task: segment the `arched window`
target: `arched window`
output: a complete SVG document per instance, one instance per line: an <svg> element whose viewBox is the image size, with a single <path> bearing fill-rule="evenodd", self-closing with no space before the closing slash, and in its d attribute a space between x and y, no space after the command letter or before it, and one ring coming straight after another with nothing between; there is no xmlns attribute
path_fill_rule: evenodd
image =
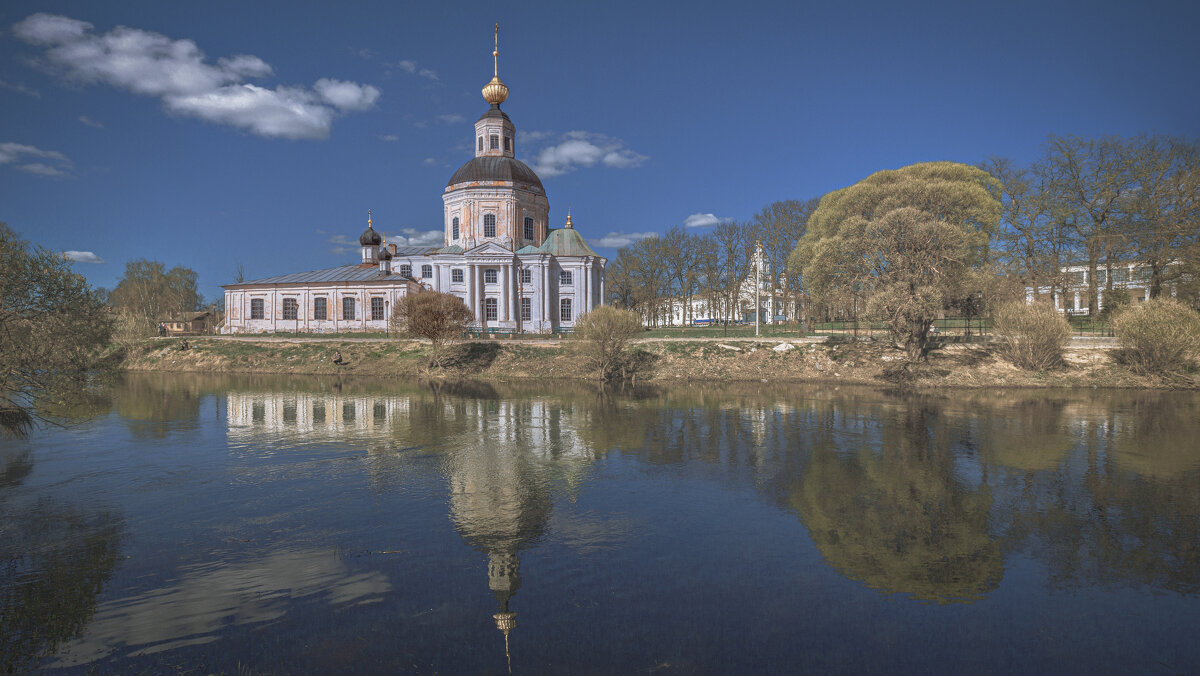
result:
<svg viewBox="0 0 1200 676"><path fill-rule="evenodd" d="M296 299L292 298L284 298L282 307L283 317L284 320L296 320L298 315L298 303Z"/></svg>
<svg viewBox="0 0 1200 676"><path fill-rule="evenodd" d="M496 218L495 214L484 214L484 237L496 237Z"/></svg>
<svg viewBox="0 0 1200 676"><path fill-rule="evenodd" d="M572 321L572 299L568 298L560 299L560 322L568 322Z"/></svg>
<svg viewBox="0 0 1200 676"><path fill-rule="evenodd" d="M399 268L400 275L404 277L412 277L412 268L410 264L401 264Z"/></svg>
<svg viewBox="0 0 1200 676"><path fill-rule="evenodd" d="M452 239L455 240L459 239L459 232L460 234L459 225L459 218L455 216L452 220Z"/></svg>
<svg viewBox="0 0 1200 676"><path fill-rule="evenodd" d="M422 265L422 278L428 279L433 277L433 270L431 265Z"/></svg>
<svg viewBox="0 0 1200 676"><path fill-rule="evenodd" d="M524 239L529 240L534 240L534 225L532 217L524 217Z"/></svg>

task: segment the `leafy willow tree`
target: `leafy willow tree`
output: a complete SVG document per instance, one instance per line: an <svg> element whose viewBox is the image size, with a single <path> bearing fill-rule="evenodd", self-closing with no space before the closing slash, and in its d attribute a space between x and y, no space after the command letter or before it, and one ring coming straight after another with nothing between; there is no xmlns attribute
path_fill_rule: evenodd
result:
<svg viewBox="0 0 1200 676"><path fill-rule="evenodd" d="M854 185L825 195L808 221L807 230L789 259L789 277L801 276L811 297L825 301L855 297L865 301L867 315L889 323L894 339L903 344L910 362L924 356L930 324L950 303L969 296L985 285L984 271L989 255L989 238L997 228L1001 213L999 182L980 168L949 162L933 162L878 172Z"/></svg>
<svg viewBox="0 0 1200 676"><path fill-rule="evenodd" d="M111 331L111 320L99 296L63 255L24 243L5 223L0 223L0 434L23 437L40 421L48 421L60 416L74 403L89 396Z"/></svg>
<svg viewBox="0 0 1200 676"><path fill-rule="evenodd" d="M149 321L157 321L172 315L195 311L200 307L201 299L197 284L197 273L189 268L178 266L168 270L162 262L139 259L127 262L124 275L110 294L109 301L116 308L128 311Z"/></svg>

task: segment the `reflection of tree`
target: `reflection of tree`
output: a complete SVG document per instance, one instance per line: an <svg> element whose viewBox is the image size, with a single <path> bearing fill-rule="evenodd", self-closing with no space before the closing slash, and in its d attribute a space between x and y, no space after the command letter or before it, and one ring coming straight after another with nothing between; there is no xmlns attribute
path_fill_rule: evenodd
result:
<svg viewBox="0 0 1200 676"><path fill-rule="evenodd" d="M851 453L830 444L815 448L809 467L791 496L792 507L797 510L825 559L840 572L877 589L910 594L918 599L940 601L973 601L998 585L1003 569L1000 546L989 533L988 520L992 499L989 489L966 490L955 477L949 429L939 423L936 411L912 405L903 416L881 415L880 449L863 446Z"/></svg>
<svg viewBox="0 0 1200 676"><path fill-rule="evenodd" d="M97 595L111 574L115 564L121 527L117 517L107 513L89 515L44 498L27 510L12 510L0 506L0 621L0 673L16 673L29 667L31 662L52 654L64 642L79 635L94 614Z"/></svg>
<svg viewBox="0 0 1200 676"><path fill-rule="evenodd" d="M1052 470L1061 464L1075 444L1075 439L1071 436L1063 423L1065 399L1024 398L998 409L976 409L974 416L980 455L987 463L1027 472Z"/></svg>
<svg viewBox="0 0 1200 676"><path fill-rule="evenodd" d="M1116 585L1139 584L1186 593L1200 592L1200 490L1200 449L1195 442L1200 434L1196 397L1180 397L1173 393L1139 393L1116 396L1086 410L1093 415L1082 440L1088 459L1085 472L1045 474L1035 477L1014 510L1007 539L1014 544L1024 542L1046 561L1057 584Z"/></svg>
<svg viewBox="0 0 1200 676"><path fill-rule="evenodd" d="M168 374L127 374L117 391L116 402L117 411L136 437L158 439L166 438L173 429L194 429L197 424L202 395L195 386L195 379Z"/></svg>

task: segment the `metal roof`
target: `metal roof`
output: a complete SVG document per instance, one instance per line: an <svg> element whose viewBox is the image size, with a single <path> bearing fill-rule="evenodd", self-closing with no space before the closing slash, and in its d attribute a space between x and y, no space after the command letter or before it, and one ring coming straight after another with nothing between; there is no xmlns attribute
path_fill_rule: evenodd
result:
<svg viewBox="0 0 1200 676"><path fill-rule="evenodd" d="M544 252L556 256L591 256L598 257L597 253L592 250L578 231L572 228L552 229L539 249Z"/></svg>
<svg viewBox="0 0 1200 676"><path fill-rule="evenodd" d="M424 255L433 252L437 247L423 246L397 246L396 249L395 256L403 256Z"/></svg>
<svg viewBox="0 0 1200 676"><path fill-rule="evenodd" d="M394 281L402 281L407 279L398 274L383 274L377 265L369 264L357 264L299 273L295 273L253 280L225 286L241 286L245 285L307 283L324 282L328 283L345 282ZM425 247L404 247L425 250Z"/></svg>
<svg viewBox="0 0 1200 676"><path fill-rule="evenodd" d="M471 159L458 169L447 184L447 187L462 183L484 181L503 181L531 185L544 194L545 190L539 178L534 171L522 162L513 158L501 156L480 156Z"/></svg>

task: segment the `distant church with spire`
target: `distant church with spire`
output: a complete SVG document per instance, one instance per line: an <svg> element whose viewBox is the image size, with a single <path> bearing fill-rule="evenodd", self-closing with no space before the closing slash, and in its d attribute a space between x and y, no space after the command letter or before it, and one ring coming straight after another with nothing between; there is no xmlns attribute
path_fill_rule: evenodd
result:
<svg viewBox="0 0 1200 676"><path fill-rule="evenodd" d="M591 249L574 225L569 211L563 228L550 228L548 196L536 172L516 158L516 128L501 107L510 91L498 76L498 25L493 52L494 76L481 92L490 107L474 124L474 156L452 175L443 193L445 239L442 247L400 246L384 242L368 214L368 228L360 235L361 263L225 285L226 333L384 331L393 306L406 295L428 290L458 295L471 310L480 329L546 333L572 328L579 316L604 303L606 260Z"/></svg>

